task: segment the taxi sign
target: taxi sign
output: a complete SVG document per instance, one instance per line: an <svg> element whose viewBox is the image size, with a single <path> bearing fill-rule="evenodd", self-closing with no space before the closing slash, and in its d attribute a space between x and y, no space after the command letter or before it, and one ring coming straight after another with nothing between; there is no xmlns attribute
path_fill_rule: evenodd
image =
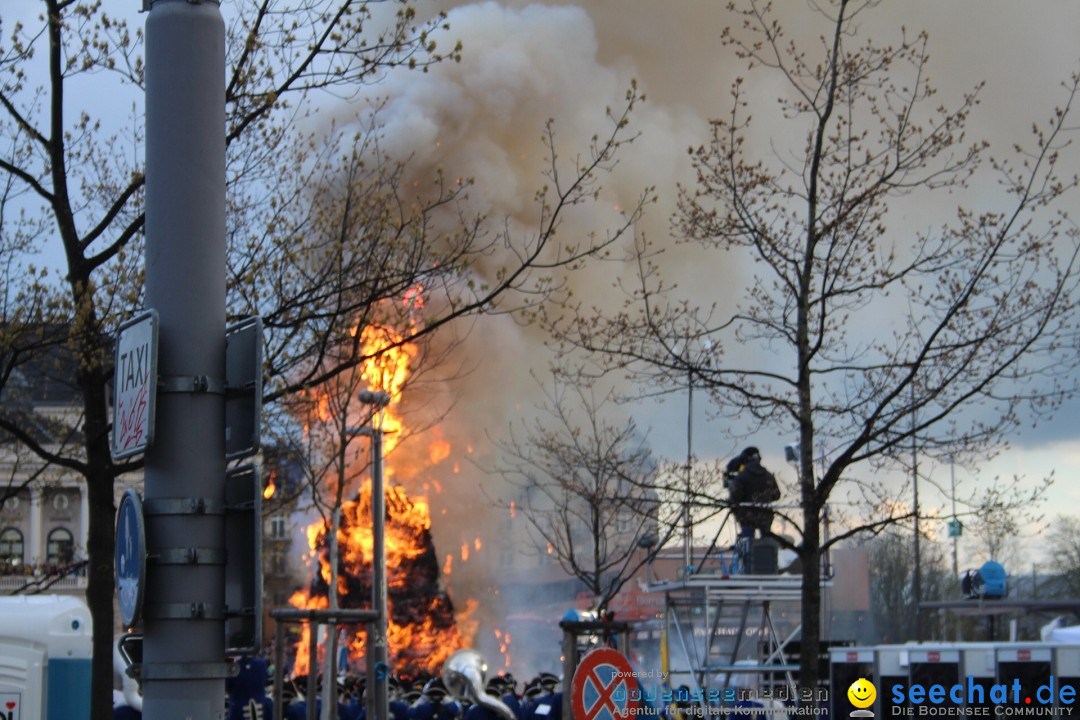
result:
<svg viewBox="0 0 1080 720"><path fill-rule="evenodd" d="M641 691L629 662L620 652L611 648L597 648L585 655L574 674L571 689L573 720L628 720L637 715L641 707Z"/></svg>
<svg viewBox="0 0 1080 720"><path fill-rule="evenodd" d="M113 431L111 454L114 459L126 458L143 452L151 446L153 440L157 376L158 319L156 311L151 309L120 326L115 351L115 370L113 394Z"/></svg>

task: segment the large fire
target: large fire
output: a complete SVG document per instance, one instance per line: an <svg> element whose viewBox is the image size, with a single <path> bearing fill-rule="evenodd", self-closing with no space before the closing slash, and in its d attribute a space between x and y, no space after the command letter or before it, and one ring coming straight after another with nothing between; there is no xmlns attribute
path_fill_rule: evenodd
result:
<svg viewBox="0 0 1080 720"><path fill-rule="evenodd" d="M383 429L387 512L385 532L388 602L388 641L391 666L396 673L415 675L422 672L435 672L452 652L471 643L476 624L469 619L477 603L470 599L457 612L440 583L440 567L432 541L429 497L410 493L394 480L394 466L435 465L449 458L452 448L435 427L425 431L426 447L398 446L407 431L397 407L417 349L386 327L369 326L360 331L364 354L373 357L358 368L354 381L336 385L355 396L359 390L386 391L391 397L388 407L376 416L362 419ZM360 473L359 488L344 488L338 532L338 557L337 595L339 608L371 607L373 544L371 517L371 480L363 463L345 473L344 478ZM309 590L297 591L289 601L298 608L328 608L328 591L332 579L329 536L333 530L329 520L319 519L306 528L311 555L317 562L317 572ZM343 406L321 389L313 404L317 408L308 422L332 422L335 410ZM354 663L365 656L365 634L363 626L348 629L346 643ZM293 673L303 675L309 672L309 630L305 625L297 650ZM323 494L336 492L335 478L324 483ZM422 483L422 490L441 490L436 480ZM477 552L482 546L478 537L472 544ZM468 546L462 546L462 560L467 559ZM446 565L444 575L452 570Z"/></svg>

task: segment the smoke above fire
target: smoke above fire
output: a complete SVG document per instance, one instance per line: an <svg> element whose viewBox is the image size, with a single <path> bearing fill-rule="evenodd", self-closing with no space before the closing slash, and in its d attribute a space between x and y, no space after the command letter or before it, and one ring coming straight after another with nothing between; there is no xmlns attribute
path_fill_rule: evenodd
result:
<svg viewBox="0 0 1080 720"><path fill-rule="evenodd" d="M720 46L720 34L732 19L718 0L593 0L586 5L513 2L443 3L450 29L436 38L443 49L463 42L461 63L441 63L426 73L392 72L363 99L323 112L345 123L377 105L383 151L409 161L413 178L429 178L437 167L449 177L472 177L471 208L494 218L508 218L513 230L527 233L536 214L532 201L548 159L541 138L546 120L553 117L562 156L586 151L590 137L608 127L605 111L620 106L633 79L648 98L630 120L640 137L624 151L594 206L573 213L560 233L571 236L613 227L646 186L656 186L658 200L634 231L655 239L668 238L678 183L693 183L686 148L705 141L709 118L727 110L730 83L746 67ZM521 598L506 580L508 564L535 564L506 553L514 524L523 521L489 501L501 492L498 481L479 468L491 465L491 437L501 437L509 423L531 414L540 394L533 374L544 377L550 359L540 332L503 315L475 321L451 362L453 380L424 384L424 397L406 396L403 405L437 416L446 408L435 437L416 439L425 451L399 449L387 457L388 467L407 462L414 470L397 474L409 492L427 497L439 567L455 604L478 600L472 642L496 669L511 661L515 674L557 669L559 638L550 632L515 636L511 628ZM981 112L972 122L971 134L1005 144L1025 134L1033 108L1052 109L1058 82L1076 65L1078 6L1017 4L1006 0L945 3L922 0L876 8L864 15L868 32L894 32L900 25L931 30L934 81L944 98L954 98L986 77L990 81ZM730 304L742 292L748 272L737 257L723 258L671 242L663 262L686 299ZM648 429L657 455L671 460L685 451L685 403L636 410L638 425ZM569 277L576 296L585 303L603 304L617 278L631 270L609 263ZM723 456L734 448L720 427L707 427L704 408L694 422L704 429L694 448L699 457ZM807 3L781 3L800 41L816 39L823 27ZM929 209L899 207L898 222L925 228ZM751 90L763 112L782 88L765 83ZM762 112L762 148L769 153L768 117ZM941 198L942 214L957 200ZM421 3L432 15L437 5Z"/></svg>
<svg viewBox="0 0 1080 720"><path fill-rule="evenodd" d="M440 46L452 46L459 38L466 50L460 63L442 63L426 73L394 72L371 92L366 105L355 103L334 110L335 123L369 122L366 108L376 108L380 150L392 158L408 159L410 174L404 182L421 184L440 169L449 177L469 177L476 181L469 194L470 211L508 220L513 234L534 232L537 212L533 197L543 184L550 159L542 139L546 121L554 118L556 150L564 160L587 154L592 137L611 131L608 109L618 112L635 77L632 67L598 59L598 40L590 17L583 8L533 5L516 9L487 3L458 7L449 12L449 38L439 38ZM521 607L536 606L529 580L558 580L556 563L541 563L542 578L522 578L516 566L535 566L529 547L513 546L527 540L522 517L493 502L506 496L499 480L483 470L492 466L491 439L501 437L510 421L532 413L540 391L530 371L543 378L550 358L542 351L543 335L507 316L492 316L470 323L465 342L454 348L444 383L429 368L420 382L406 387L400 405L406 426L428 428L387 454L386 465L411 496L425 498L442 578L457 611L466 610L461 637L481 651L493 669L508 669L523 678L542 670L559 672L561 638L556 623L571 603L559 599L540 614L521 613ZM703 118L647 102L631 119L631 132L650 139L627 147L594 204L571 210L559 234L572 237L617 227L648 184L671 185L688 170L684 139L704 132ZM601 300L605 294L594 273L586 282L570 276L575 295L587 303ZM635 229L639 233L665 233L671 206L657 209ZM613 283L624 269L613 263L603 270L606 284ZM502 258L495 257L488 267L472 267L479 276L495 272ZM702 272L701 289L715 283L716 272Z"/></svg>

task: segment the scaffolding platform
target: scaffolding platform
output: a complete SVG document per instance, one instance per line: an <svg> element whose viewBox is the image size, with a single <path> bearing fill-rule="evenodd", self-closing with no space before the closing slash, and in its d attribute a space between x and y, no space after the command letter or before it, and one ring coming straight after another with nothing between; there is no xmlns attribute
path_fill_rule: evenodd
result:
<svg viewBox="0 0 1080 720"><path fill-rule="evenodd" d="M667 593L698 589L704 590L709 597L720 599L736 599L743 598L775 601L792 600L799 600L801 596L802 576L792 574L770 575L737 575L696 573L687 577L673 581L654 583L647 586L650 592L662 592Z"/></svg>
<svg viewBox="0 0 1080 720"><path fill-rule="evenodd" d="M647 586L647 591L664 594L664 630L669 674L683 680L694 690L751 684L756 688L785 686L794 696L798 665L788 657L787 647L801 632L801 595L803 578L802 574L749 575L699 571L675 580L654 582ZM823 589L831 585L831 579L823 575L821 583Z"/></svg>

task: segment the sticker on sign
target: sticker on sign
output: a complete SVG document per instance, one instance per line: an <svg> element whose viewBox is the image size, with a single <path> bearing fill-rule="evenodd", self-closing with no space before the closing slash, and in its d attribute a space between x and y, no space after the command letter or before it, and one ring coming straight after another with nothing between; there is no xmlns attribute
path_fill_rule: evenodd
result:
<svg viewBox="0 0 1080 720"><path fill-rule="evenodd" d="M115 360L112 455L114 459L124 458L143 452L152 444L153 438L157 376L158 319L156 311L151 309L120 326L117 338Z"/></svg>
<svg viewBox="0 0 1080 720"><path fill-rule="evenodd" d="M14 692L0 692L0 720L18 720L22 717L21 712L21 697L20 693Z"/></svg>

